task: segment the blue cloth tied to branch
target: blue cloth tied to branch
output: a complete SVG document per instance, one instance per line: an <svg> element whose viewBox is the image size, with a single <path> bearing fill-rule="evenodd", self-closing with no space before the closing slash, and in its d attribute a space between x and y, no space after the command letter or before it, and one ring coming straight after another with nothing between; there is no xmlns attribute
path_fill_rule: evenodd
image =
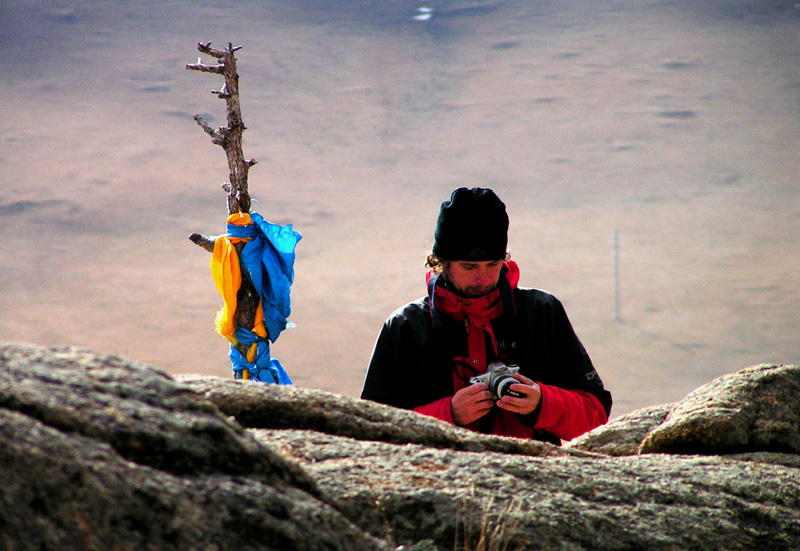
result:
<svg viewBox="0 0 800 551"><path fill-rule="evenodd" d="M258 213L250 212L253 224L244 226L227 224L228 237L250 238L242 252L241 263L245 270L245 274L258 293L263 305L265 326L269 334L269 338L273 343L285 328L291 311L290 290L294 275L293 266L295 258L295 248L302 236L292 229L292 225L281 226L267 222Z"/></svg>
<svg viewBox="0 0 800 551"><path fill-rule="evenodd" d="M295 248L302 236L289 225L281 226L267 222L258 213L252 212L248 214L253 223L232 223L229 217L226 239L248 240L241 252L240 262L242 273L253 286L259 296L265 336L241 327L236 327L234 334L235 343L246 345L250 362L232 343L229 355L236 378L241 378L242 371L249 370L250 379L271 383L292 384L288 375L278 360L271 358L269 341L274 342L287 326L291 309L290 290L294 276ZM260 331L260 316L257 315L255 331Z"/></svg>
<svg viewBox="0 0 800 551"><path fill-rule="evenodd" d="M241 379L243 370L249 370L249 380L286 385L293 385L292 381L279 360L271 358L269 341L257 335L251 331L238 327L235 332L238 341L249 346L255 343L256 349L254 361L250 362L243 356L235 346L231 345L229 353L236 379Z"/></svg>

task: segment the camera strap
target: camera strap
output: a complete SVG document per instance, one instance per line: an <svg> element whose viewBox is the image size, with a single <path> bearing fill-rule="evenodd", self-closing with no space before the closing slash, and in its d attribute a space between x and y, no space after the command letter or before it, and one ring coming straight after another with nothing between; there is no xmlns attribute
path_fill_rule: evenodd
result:
<svg viewBox="0 0 800 551"><path fill-rule="evenodd" d="M432 324L434 328L441 326L441 319L437 308L436 308L434 299L435 295L435 290L438 280L441 275L441 271L433 274L428 281L428 286L429 304L432 320Z"/></svg>
<svg viewBox="0 0 800 551"><path fill-rule="evenodd" d="M503 312L513 317L516 313L516 306L511 285L507 275L508 268L504 267L501 272L501 275L498 282L498 286L503 304Z"/></svg>
<svg viewBox="0 0 800 551"><path fill-rule="evenodd" d="M513 290L506 274L507 269L504 269L499 280L498 286L503 306L503 312L501 316L494 321L495 327L495 342L498 349L498 354L503 357L495 358L510 364L517 364L517 349L519 338L519 326L521 321L517 315L516 302ZM488 357L486 361L491 361Z"/></svg>

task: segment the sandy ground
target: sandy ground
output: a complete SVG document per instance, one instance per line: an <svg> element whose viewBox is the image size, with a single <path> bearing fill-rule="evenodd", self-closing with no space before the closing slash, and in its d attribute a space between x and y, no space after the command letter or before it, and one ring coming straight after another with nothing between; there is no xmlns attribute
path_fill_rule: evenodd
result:
<svg viewBox="0 0 800 551"><path fill-rule="evenodd" d="M800 363L798 300L800 296L800 170L800 6L793 1L683 1L417 2L288 2L243 0L230 9L214 1L117 2L6 0L0 6L0 100L3 114L0 129L0 340L85 346L153 364L172 373L196 372L230 377L227 344L212 331L219 300L208 270L209 255L185 239L193 231L210 234L224 231L226 158L191 119L196 112L220 126L225 104L208 92L220 85L215 77L183 69L197 59L197 41L243 44L238 56L247 156L258 160L249 177L256 210L275 223L291 223L300 231L291 328L272 347L297 384L357 397L377 330L395 307L424 293L424 260L439 204L458 185L493 187L506 202L511 218L510 250L522 269L522 285L545 288L559 297L615 400L614 417L643 406L672 401L718 375L760 362ZM413 20L421 6L434 9L429 21ZM619 265L615 271L614 232L619 234Z"/></svg>

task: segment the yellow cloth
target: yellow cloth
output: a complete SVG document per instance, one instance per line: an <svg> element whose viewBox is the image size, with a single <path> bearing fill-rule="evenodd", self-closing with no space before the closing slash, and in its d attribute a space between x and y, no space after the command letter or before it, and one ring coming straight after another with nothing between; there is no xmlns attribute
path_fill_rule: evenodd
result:
<svg viewBox="0 0 800 551"><path fill-rule="evenodd" d="M215 322L217 332L233 344L237 344L234 333L236 328L235 321L235 316L237 305L237 295L242 279L240 263L234 244L249 240L242 238L231 238L222 236L216 240L211 261L211 271L215 284L223 299L223 306L217 314ZM240 225L250 225L252 221L248 213L234 213L227 218L227 224ZM261 326L263 329L263 312L259 303L259 312L261 312Z"/></svg>
<svg viewBox="0 0 800 551"><path fill-rule="evenodd" d="M255 325L253 329L254 333L263 338L268 338L268 332L265 327L264 320L263 307L261 302L259 302L256 313L255 320ZM247 361L251 363L255 362L255 357L257 346L254 342L249 348L246 357Z"/></svg>

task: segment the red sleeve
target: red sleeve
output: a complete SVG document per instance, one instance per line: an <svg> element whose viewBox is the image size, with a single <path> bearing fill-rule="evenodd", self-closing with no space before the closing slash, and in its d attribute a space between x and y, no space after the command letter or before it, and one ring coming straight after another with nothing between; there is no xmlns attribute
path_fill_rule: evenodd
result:
<svg viewBox="0 0 800 551"><path fill-rule="evenodd" d="M604 408L596 397L591 393L581 390L568 390L540 383L541 393L541 407L539 416L534 428L544 430L563 440L571 440L607 422L608 418Z"/></svg>
<svg viewBox="0 0 800 551"><path fill-rule="evenodd" d="M446 397L431 403L413 408L413 411L422 414L430 416L441 420L453 425L455 425L452 415L451 404L452 397Z"/></svg>

